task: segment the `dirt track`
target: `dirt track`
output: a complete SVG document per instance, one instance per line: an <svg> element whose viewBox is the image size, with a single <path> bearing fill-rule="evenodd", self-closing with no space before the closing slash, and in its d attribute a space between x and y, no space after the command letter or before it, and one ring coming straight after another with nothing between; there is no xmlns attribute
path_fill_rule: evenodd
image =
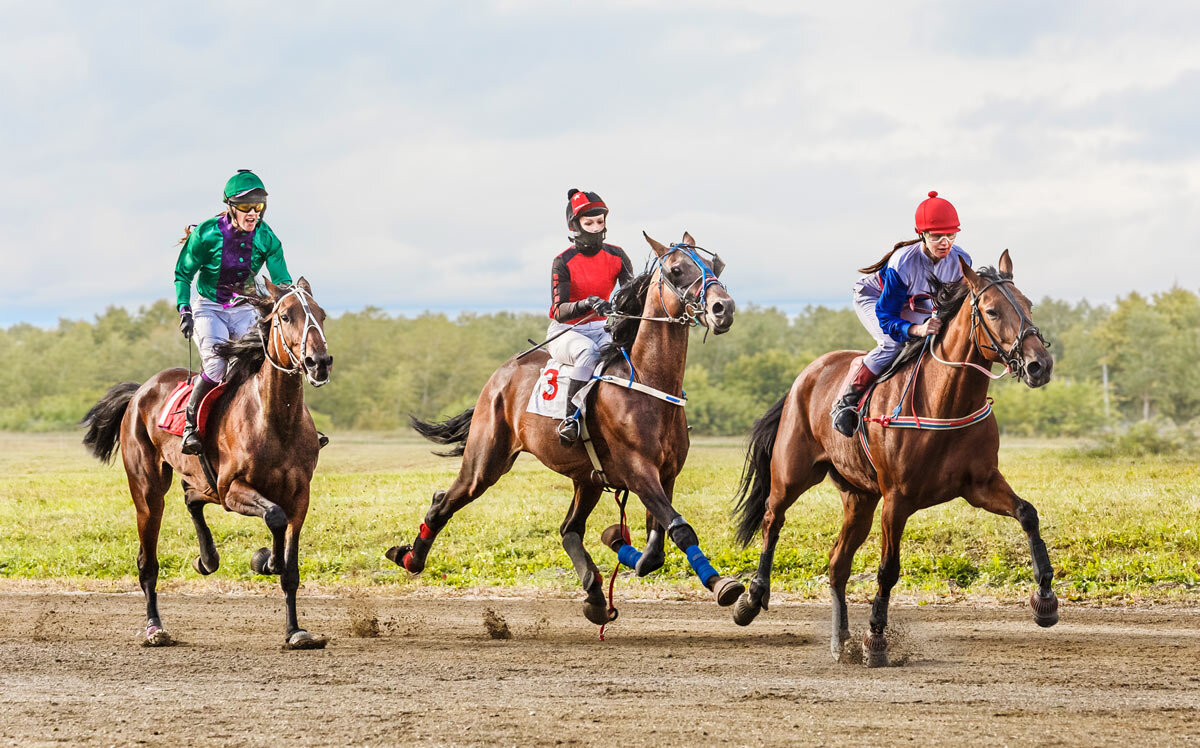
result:
<svg viewBox="0 0 1200 748"><path fill-rule="evenodd" d="M143 609L140 594L0 594L0 739L19 743L160 744L359 744L616 745L953 743L1122 745L1200 743L1200 611L1194 609L1102 610L1064 607L1058 628L1038 630L1022 606L893 606L893 620L904 632L896 646L906 665L874 670L833 662L828 654L826 605L779 603L746 630L733 626L727 611L710 604L660 601L628 602L602 644L573 601L521 599L429 599L307 596L301 600L302 622L333 640L323 652L282 652L280 597L164 594L160 600L166 624L183 645L160 649L141 648L134 639ZM483 623L488 607L505 620L514 638L493 641ZM865 606L851 606L853 627L861 630L867 613Z"/></svg>

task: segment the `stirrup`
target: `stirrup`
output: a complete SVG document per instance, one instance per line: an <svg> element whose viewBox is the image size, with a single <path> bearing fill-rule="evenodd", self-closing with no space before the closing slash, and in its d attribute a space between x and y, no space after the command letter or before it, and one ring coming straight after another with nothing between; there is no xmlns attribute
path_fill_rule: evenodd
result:
<svg viewBox="0 0 1200 748"><path fill-rule="evenodd" d="M182 435L181 450L182 453L188 455L196 455L200 454L203 448L202 440L197 430L189 426L186 426Z"/></svg>
<svg viewBox="0 0 1200 748"><path fill-rule="evenodd" d="M834 429L846 437L853 437L857 432L861 424L861 417L855 406L842 406L831 413L831 418ZM845 416L846 413L852 414L849 417Z"/></svg>
<svg viewBox="0 0 1200 748"><path fill-rule="evenodd" d="M574 445L578 440L580 436L580 432L579 421L577 417L568 417L561 422L557 430L560 442L564 446L569 447Z"/></svg>

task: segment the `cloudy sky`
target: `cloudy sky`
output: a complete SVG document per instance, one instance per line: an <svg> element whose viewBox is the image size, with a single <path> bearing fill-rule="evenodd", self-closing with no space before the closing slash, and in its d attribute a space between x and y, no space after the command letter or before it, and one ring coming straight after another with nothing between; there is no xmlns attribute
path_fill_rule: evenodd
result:
<svg viewBox="0 0 1200 748"><path fill-rule="evenodd" d="M686 230L728 260L727 280L736 300L798 310L808 303L845 304L855 272L911 233L914 207L930 188L956 203L964 229L959 242L983 265L1011 247L1018 283L1030 296L1107 301L1129 292L1200 287L1189 267L1200 247L1200 3L1065 1L809 3L732 0L568 2L564 0L385 2L28 3L0 1L0 325L90 317L112 303L133 308L173 295L172 273L182 228L218 213L222 183L238 168L254 168L272 193L268 221L281 237L292 273L310 278L318 299L334 312L374 305L393 312L541 309L548 303L550 261L566 244L562 213L568 186L597 190L611 206L609 237L641 264L646 249L640 231L670 241Z"/></svg>

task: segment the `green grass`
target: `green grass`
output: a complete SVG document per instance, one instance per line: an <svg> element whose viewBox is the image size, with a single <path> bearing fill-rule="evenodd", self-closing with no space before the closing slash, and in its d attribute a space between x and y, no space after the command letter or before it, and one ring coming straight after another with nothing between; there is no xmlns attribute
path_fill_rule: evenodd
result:
<svg viewBox="0 0 1200 748"><path fill-rule="evenodd" d="M456 517L439 538L423 575L414 579L382 557L388 546L411 539L434 491L448 485L459 462L430 456L427 444L406 436L334 433L334 443L322 453L301 548L303 580L331 585L394 585L436 587L515 586L577 591L578 583L559 542L558 527L569 506L570 483L525 455L499 484ZM1065 442L1022 442L1004 447L1000 464L1013 487L1038 508L1061 594L1076 599L1200 599L1200 467L1181 458L1099 458L1082 455ZM76 585L107 579L126 586L135 575L136 527L122 466L105 466L86 455L77 434L0 434L0 578L57 580ZM1013 596L1031 587L1027 542L1015 520L990 515L959 500L918 513L909 521L904 539L902 589L940 595L955 591ZM757 563L757 550L737 548L728 514L743 455L741 441L709 439L693 445L688 465L676 485L675 507L695 526L714 565L725 573L750 574ZM827 482L802 497L790 510L776 558L774 589L812 596L824 595L827 555L841 520L839 495ZM260 520L230 514L213 505L206 511L223 560L214 580L263 580L248 569L251 551L268 543L268 533ZM169 497L159 548L163 579L196 579L190 560L198 550L177 482ZM630 593L698 590L681 552L670 551L666 568L646 580L622 579ZM880 550L877 529L856 556L852 589L857 595L871 593ZM615 504L607 497L593 515L586 543L603 569L611 568L614 556L599 544L599 531L616 520ZM642 527L640 504L634 503L634 526Z"/></svg>

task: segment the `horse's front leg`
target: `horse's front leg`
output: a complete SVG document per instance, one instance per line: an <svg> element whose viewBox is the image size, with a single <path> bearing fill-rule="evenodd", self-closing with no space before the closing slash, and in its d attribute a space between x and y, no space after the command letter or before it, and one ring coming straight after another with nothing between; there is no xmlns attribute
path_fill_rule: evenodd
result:
<svg viewBox="0 0 1200 748"><path fill-rule="evenodd" d="M299 582L298 555L300 532L306 516L308 501L307 490L294 504L285 535L284 562L280 578L281 586L285 594L286 618L286 631L285 648L290 649L322 649L327 645L327 638L313 636L299 625L296 599Z"/></svg>
<svg viewBox="0 0 1200 748"><path fill-rule="evenodd" d="M640 499L659 524L665 527L667 536L683 551L691 567L704 586L714 593L715 600L723 607L732 605L745 590L744 585L736 579L720 575L711 564L701 549L697 534L687 521L673 507L657 471L653 466L643 463L632 467L627 485Z"/></svg>
<svg viewBox="0 0 1200 748"><path fill-rule="evenodd" d="M602 574L584 547L583 542L587 519L603 494L602 487L575 482L575 495L571 507L560 528L563 548L570 558L587 596L584 606L585 618L597 625L605 625L610 619L603 591ZM616 617L615 610L612 619Z"/></svg>
<svg viewBox="0 0 1200 748"><path fill-rule="evenodd" d="M900 496L893 494L885 497L881 519L882 539L881 561L877 576L878 590L872 605L869 631L864 638L864 664L868 667L887 666L887 648L885 635L891 591L900 577L900 542L909 514L907 508L897 507L903 500Z"/></svg>
<svg viewBox="0 0 1200 748"><path fill-rule="evenodd" d="M999 515L1011 516L1019 521L1028 538L1032 560L1034 577L1039 587L1031 595L1030 602L1035 622L1042 627L1049 627L1058 623L1058 601L1052 588L1053 570L1044 541L1040 535L1040 524L1037 510L1028 502L1018 497L997 469L985 483L972 487L965 496L966 500L973 505Z"/></svg>
<svg viewBox="0 0 1200 748"><path fill-rule="evenodd" d="M251 556L251 569L257 574L269 575L280 574L284 567L285 537L289 519L283 508L268 499L246 483L240 480L234 480L227 491L224 503L226 509L248 516L254 516L262 518L272 534L273 540L273 549L260 548Z"/></svg>

